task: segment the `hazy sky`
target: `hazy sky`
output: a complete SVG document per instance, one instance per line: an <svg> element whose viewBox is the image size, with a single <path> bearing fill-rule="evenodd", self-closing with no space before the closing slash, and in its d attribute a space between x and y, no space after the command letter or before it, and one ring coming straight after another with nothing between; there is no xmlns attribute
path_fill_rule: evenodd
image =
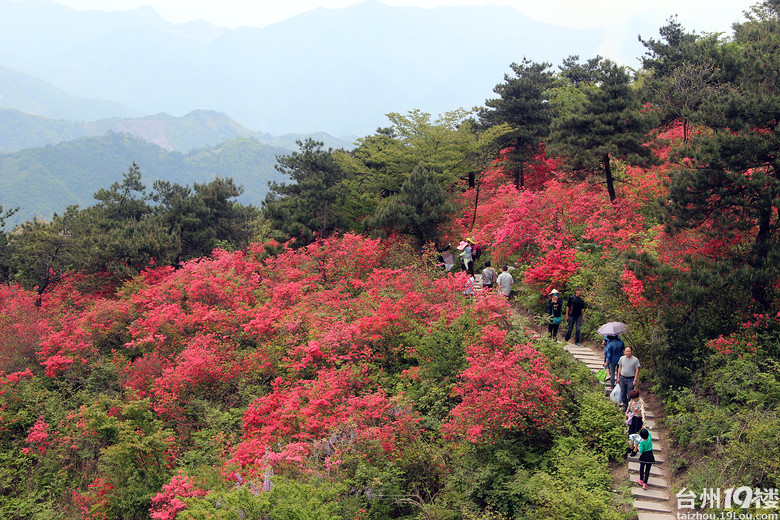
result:
<svg viewBox="0 0 780 520"><path fill-rule="evenodd" d="M744 19L742 12L756 4L757 0L642 0L638 1L616 0L391 0L381 0L384 4L400 6L417 6L431 8L443 5L498 5L511 6L526 15L540 21L573 27L598 26L613 26L653 8L660 9L666 17L677 14L686 29L712 32L716 31L729 32L732 23ZM52 0L77 9L128 10L144 5L152 6L165 20L177 23L198 19L206 20L214 25L231 28L242 26L253 26L262 27L318 7L339 8L358 3L362 0L138 0Z"/></svg>

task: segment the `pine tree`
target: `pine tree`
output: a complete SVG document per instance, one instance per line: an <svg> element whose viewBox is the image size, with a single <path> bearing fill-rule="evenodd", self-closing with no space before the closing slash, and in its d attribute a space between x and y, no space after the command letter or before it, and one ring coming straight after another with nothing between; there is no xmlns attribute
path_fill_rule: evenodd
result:
<svg viewBox="0 0 780 520"><path fill-rule="evenodd" d="M520 64L512 63L510 66L515 76L505 75L504 83L497 85L493 90L500 97L487 100L485 104L487 108L480 110L480 122L487 127L507 123L512 130L499 138L503 144L512 148L512 158L515 185L519 188L524 186L526 166L538 152L540 145L549 134L553 115L552 109L549 103L549 90L553 84L554 78L549 63L536 63L524 58Z"/></svg>
<svg viewBox="0 0 780 520"><path fill-rule="evenodd" d="M294 238L296 246L310 243L315 236L326 237L340 227L343 221L338 209L343 202L345 191L341 184L348 176L335 160L332 149L323 150L324 143L308 139L304 142L297 141L300 150L287 155L277 157L277 170L289 176L293 182L289 183L270 183L270 191L263 204L264 214L269 220L281 239Z"/></svg>
<svg viewBox="0 0 780 520"><path fill-rule="evenodd" d="M417 166L402 186L398 194L385 200L369 223L371 227L394 231L413 236L421 246L437 237L439 226L447 221L454 207L448 200L446 194L438 182L435 175L422 167Z"/></svg>
<svg viewBox="0 0 780 520"><path fill-rule="evenodd" d="M622 159L632 164L652 162L651 150L644 145L645 136L650 127L650 121L643 115L637 94L632 87L631 78L625 68L609 60L601 60L594 74L595 84L585 83L581 90L584 96L582 104L575 104L556 119L550 145L551 151L564 157L570 169L585 172L599 172L604 177L610 201L616 200L615 179L612 168L612 159Z"/></svg>
<svg viewBox="0 0 780 520"><path fill-rule="evenodd" d="M660 110L661 125L683 124L683 142L687 143L693 125L704 123L701 109L709 99L718 96L723 89L718 76L719 70L715 63L715 57L718 53L719 36L715 34L701 36L694 33L687 33L680 23L673 17L659 31L662 40L644 40L640 37L640 42L648 49L642 60L646 75L643 79L642 93L644 97Z"/></svg>
<svg viewBox="0 0 780 520"><path fill-rule="evenodd" d="M734 42L722 45L719 65L724 83L728 86L722 95L709 99L700 112L713 132L706 132L694 139L690 151L693 160L675 175L670 191L669 220L671 227L705 227L719 236L748 237L747 267L738 257L732 275L742 277L732 282L751 285L753 301L759 310L768 308L772 299L767 291L778 278L777 232L780 227L780 130L780 51L780 0L768 0L752 9L746 22L735 25Z"/></svg>

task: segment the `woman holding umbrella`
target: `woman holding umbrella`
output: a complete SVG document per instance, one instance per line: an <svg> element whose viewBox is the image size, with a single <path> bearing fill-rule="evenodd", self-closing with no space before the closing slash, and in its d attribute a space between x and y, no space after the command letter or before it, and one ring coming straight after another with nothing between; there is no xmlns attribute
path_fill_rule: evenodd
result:
<svg viewBox="0 0 780 520"><path fill-rule="evenodd" d="M597 331L600 335L604 336L603 344L604 348L604 367L609 369L610 374L610 387L614 388L618 362L623 355L625 345L618 335L628 331L628 326L622 322L608 322L600 327Z"/></svg>

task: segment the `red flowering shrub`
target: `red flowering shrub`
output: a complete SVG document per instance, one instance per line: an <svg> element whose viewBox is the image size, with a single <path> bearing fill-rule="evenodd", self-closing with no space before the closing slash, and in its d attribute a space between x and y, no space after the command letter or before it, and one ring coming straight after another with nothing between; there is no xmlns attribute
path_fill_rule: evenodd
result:
<svg viewBox="0 0 780 520"><path fill-rule="evenodd" d="M42 455L46 452L47 447L51 444L51 440L49 438L49 425L44 420L41 415L31 429L26 439L27 443L36 448L39 454Z"/></svg>
<svg viewBox="0 0 780 520"><path fill-rule="evenodd" d="M540 430L553 427L558 417L558 412L561 408L561 397L557 388L562 382L551 374L546 358L529 345L517 345L508 351L479 345L469 349L469 366L460 376L460 381L454 391L463 401L451 411L451 419L444 427L444 432L454 437L464 437L473 442L490 440L509 430Z"/></svg>
<svg viewBox="0 0 780 520"><path fill-rule="evenodd" d="M0 372L21 370L35 362L35 353L42 338L48 329L48 321L44 313L39 310L35 304L37 296L33 292L25 290L19 287L0 285L0 338L2 338L2 348L0 348Z"/></svg>
<svg viewBox="0 0 780 520"><path fill-rule="evenodd" d="M174 520L179 512L187 509L187 504L180 499L207 495L209 491L196 487L191 476L183 475L181 472L177 475L173 476L170 482L164 485L161 492L154 496L151 500L152 506L150 512L150 517L154 520Z"/></svg>
<svg viewBox="0 0 780 520"><path fill-rule="evenodd" d="M110 507L112 495L115 489L112 484L102 477L99 477L89 484L86 492L73 491L73 501L81 515L81 520L104 520L108 519L108 511Z"/></svg>

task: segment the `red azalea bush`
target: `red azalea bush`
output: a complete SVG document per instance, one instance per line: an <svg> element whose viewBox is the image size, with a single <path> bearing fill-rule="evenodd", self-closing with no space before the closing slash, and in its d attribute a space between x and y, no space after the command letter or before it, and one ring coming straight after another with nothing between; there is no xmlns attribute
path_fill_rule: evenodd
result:
<svg viewBox="0 0 780 520"><path fill-rule="evenodd" d="M546 430L554 427L561 409L561 397L557 387L564 382L555 377L550 371L547 359L529 344L515 346L508 350L497 346L483 343L469 348L467 360L470 366L460 375L460 380L454 391L463 401L451 411L451 418L443 430L452 437L465 438L472 442L482 442L494 439L507 431Z"/></svg>

